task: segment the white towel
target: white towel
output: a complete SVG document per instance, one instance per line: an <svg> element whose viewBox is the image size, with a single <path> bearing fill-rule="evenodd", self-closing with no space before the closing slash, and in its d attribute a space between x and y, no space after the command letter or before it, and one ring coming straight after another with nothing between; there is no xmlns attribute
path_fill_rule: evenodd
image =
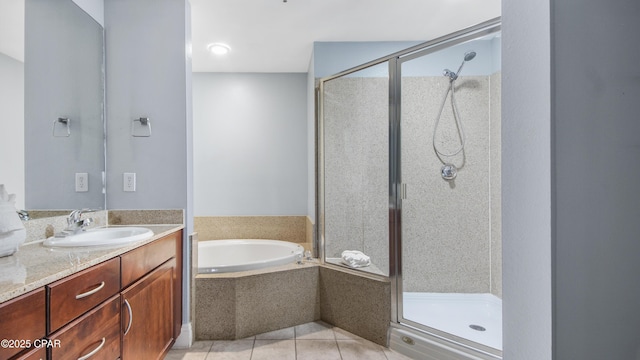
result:
<svg viewBox="0 0 640 360"><path fill-rule="evenodd" d="M17 230L24 229L24 226L18 215L14 205L12 203L0 200L0 234L2 234Z"/></svg>
<svg viewBox="0 0 640 360"><path fill-rule="evenodd" d="M6 191L4 185L0 184L0 256L7 256L15 253L20 245L25 241L26 235L25 228L16 211L14 203L15 203L15 195L9 195Z"/></svg>
<svg viewBox="0 0 640 360"><path fill-rule="evenodd" d="M341 253L342 262L346 265L353 268L365 267L370 265L370 257L359 251L355 250L346 250Z"/></svg>
<svg viewBox="0 0 640 360"><path fill-rule="evenodd" d="M25 228L11 231L4 233L0 233L0 257L8 256L14 254L18 249L21 244L25 241L26 237L26 231Z"/></svg>

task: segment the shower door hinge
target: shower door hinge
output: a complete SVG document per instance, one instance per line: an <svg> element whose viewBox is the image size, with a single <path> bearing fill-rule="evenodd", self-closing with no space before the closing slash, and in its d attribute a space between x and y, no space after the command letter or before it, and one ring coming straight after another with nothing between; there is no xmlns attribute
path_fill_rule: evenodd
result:
<svg viewBox="0 0 640 360"><path fill-rule="evenodd" d="M403 200L407 198L407 187L406 183L401 183L401 187L400 191L401 199L403 199Z"/></svg>

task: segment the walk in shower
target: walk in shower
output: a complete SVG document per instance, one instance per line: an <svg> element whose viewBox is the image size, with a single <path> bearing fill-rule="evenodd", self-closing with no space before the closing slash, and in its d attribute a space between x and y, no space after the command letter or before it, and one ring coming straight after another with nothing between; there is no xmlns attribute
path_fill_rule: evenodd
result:
<svg viewBox="0 0 640 360"><path fill-rule="evenodd" d="M319 235L321 255L325 263L350 268L364 276L389 277L392 285L391 347L419 359L500 359L502 347L501 309L500 106L500 21L496 19L319 80L318 148L319 188ZM360 261L352 262L344 254L358 254Z"/></svg>

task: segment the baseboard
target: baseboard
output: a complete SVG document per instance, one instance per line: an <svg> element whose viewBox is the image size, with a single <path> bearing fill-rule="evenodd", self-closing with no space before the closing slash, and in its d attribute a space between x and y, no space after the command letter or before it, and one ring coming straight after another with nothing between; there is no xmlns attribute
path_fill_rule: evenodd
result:
<svg viewBox="0 0 640 360"><path fill-rule="evenodd" d="M187 323L182 325L181 332L177 339L176 339L174 344L172 348L175 349L186 349L190 348L193 342L193 334L192 327L191 323Z"/></svg>

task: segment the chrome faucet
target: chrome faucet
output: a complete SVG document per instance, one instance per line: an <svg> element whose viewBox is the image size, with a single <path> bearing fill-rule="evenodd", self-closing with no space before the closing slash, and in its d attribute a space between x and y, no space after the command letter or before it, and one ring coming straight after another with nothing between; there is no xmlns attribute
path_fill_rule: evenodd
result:
<svg viewBox="0 0 640 360"><path fill-rule="evenodd" d="M31 220L30 219L29 213L25 210L19 210L17 211L19 218L23 221Z"/></svg>
<svg viewBox="0 0 640 360"><path fill-rule="evenodd" d="M67 227L62 231L65 235L69 235L76 234L80 232L85 231L88 226L93 222L92 218L81 219L83 213L93 212L96 210L84 209L80 209L78 210L73 210L70 214L67 219Z"/></svg>

